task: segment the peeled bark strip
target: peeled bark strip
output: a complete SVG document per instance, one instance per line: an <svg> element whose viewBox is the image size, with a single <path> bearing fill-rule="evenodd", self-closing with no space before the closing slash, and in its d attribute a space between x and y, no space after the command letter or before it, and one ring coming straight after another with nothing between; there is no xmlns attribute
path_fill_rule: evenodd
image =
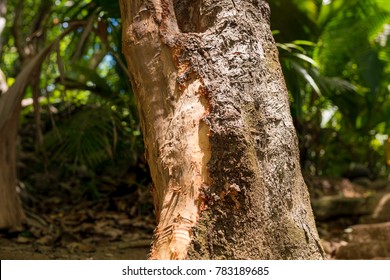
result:
<svg viewBox="0 0 390 280"><path fill-rule="evenodd" d="M307 190L300 171L297 139L290 114L288 97L269 23L269 7L264 1L216 0L121 0L123 32L123 51L127 60L138 105L146 150L145 154L149 164L154 185L153 191L158 222L150 257L154 259L319 259L323 257L322 249L319 243Z"/></svg>

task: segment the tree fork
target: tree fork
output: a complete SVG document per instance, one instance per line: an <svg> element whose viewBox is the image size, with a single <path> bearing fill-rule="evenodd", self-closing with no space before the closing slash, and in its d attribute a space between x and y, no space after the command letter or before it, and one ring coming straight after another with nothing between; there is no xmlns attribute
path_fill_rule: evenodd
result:
<svg viewBox="0 0 390 280"><path fill-rule="evenodd" d="M155 233L150 258L157 259L321 259L323 255L315 226L307 189L302 177L299 162L297 139L290 114L288 96L278 59L276 46L270 30L268 5L265 1L233 0L137 0L129 1L121 0L121 7L123 30L123 50L128 66L140 116L145 145L145 151L154 184L153 193L158 223Z"/></svg>

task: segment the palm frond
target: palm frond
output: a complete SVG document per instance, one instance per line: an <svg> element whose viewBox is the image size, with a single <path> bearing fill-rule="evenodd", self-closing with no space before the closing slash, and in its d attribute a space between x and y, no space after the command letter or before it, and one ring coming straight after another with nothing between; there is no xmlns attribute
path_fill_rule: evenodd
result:
<svg viewBox="0 0 390 280"><path fill-rule="evenodd" d="M46 135L44 144L46 148L53 156L52 160L62 163L73 162L73 164L82 164L91 167L105 160L113 158L115 142L114 134L115 126L114 128L113 113L106 107L96 107L80 111L65 123L58 127L61 137L59 138L57 133L51 131Z"/></svg>
<svg viewBox="0 0 390 280"><path fill-rule="evenodd" d="M318 95L322 95L322 90L321 92L320 86L315 80L312 74L306 68L299 64L293 61L291 63L293 69L299 73L304 80L309 84Z"/></svg>
<svg viewBox="0 0 390 280"><path fill-rule="evenodd" d="M25 91L29 78L36 69L40 67L44 61L47 56L51 53L53 47L57 44L67 35L74 30L78 26L74 25L73 27L70 27L61 34L53 41L49 44L34 57L24 66L22 70L16 78L16 80L12 86L1 96L0 101L0 128L2 128L6 122L11 116L23 98Z"/></svg>

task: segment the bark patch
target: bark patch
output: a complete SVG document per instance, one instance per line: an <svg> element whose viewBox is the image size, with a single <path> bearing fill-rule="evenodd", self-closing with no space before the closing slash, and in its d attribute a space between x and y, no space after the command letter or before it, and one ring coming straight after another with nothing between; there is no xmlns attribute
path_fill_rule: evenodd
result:
<svg viewBox="0 0 390 280"><path fill-rule="evenodd" d="M174 0L174 6L177 23L179 28L182 33L201 33L206 31L210 27L214 26L215 17L217 13L221 10L220 7L207 8L202 1L198 0Z"/></svg>

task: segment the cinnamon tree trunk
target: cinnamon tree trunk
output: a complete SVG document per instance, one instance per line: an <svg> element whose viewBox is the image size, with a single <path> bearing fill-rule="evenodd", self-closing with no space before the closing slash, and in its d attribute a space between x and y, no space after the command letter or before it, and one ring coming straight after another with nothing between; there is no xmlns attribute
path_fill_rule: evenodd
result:
<svg viewBox="0 0 390 280"><path fill-rule="evenodd" d="M145 145L145 151L154 184L153 192L158 223L150 255L150 259L321 259L323 255L313 217L307 189L301 174L296 135L290 114L288 96L278 59L278 55L269 25L269 8L267 2L260 0L120 0L123 29L123 51L127 61L140 116Z"/></svg>

